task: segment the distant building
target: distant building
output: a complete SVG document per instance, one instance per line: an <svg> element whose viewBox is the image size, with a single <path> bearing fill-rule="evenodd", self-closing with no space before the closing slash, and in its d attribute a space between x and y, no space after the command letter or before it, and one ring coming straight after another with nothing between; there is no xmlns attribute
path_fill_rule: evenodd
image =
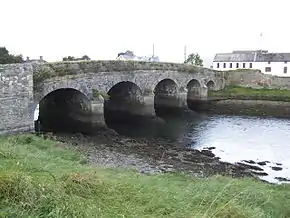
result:
<svg viewBox="0 0 290 218"><path fill-rule="evenodd" d="M214 58L212 68L216 70L224 70L247 69L258 69L262 72L266 74L270 74L280 76L290 76L289 72L290 62L290 53L270 53L266 50L252 50L246 51L240 50L242 51L234 51L231 53L217 53Z"/></svg>
<svg viewBox="0 0 290 218"><path fill-rule="evenodd" d="M159 57L155 56L150 57L144 56L139 56L133 55L135 54L131 51L127 50L126 52L120 53L118 54L117 59L118 60L129 60L142 61L155 62L159 62Z"/></svg>
<svg viewBox="0 0 290 218"><path fill-rule="evenodd" d="M38 59L31 59L28 57L27 56L25 62L39 62L40 63L45 62L47 61L43 60L43 56L39 56L41 57Z"/></svg>

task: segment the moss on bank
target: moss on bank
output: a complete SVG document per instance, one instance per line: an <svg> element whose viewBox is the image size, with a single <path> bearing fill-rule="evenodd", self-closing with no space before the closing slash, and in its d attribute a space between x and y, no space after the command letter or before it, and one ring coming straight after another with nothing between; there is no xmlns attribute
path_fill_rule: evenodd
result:
<svg viewBox="0 0 290 218"><path fill-rule="evenodd" d="M217 91L213 91L209 92L209 97L220 98L229 98L243 100L262 100L279 101L283 101L290 102L290 90L280 89L266 89L268 88L255 89L247 87L235 86L228 86L221 90Z"/></svg>
<svg viewBox="0 0 290 218"><path fill-rule="evenodd" d="M142 175L133 171L121 170L103 169L84 164L85 160L78 152L64 147L56 142L42 139L32 135L20 135L0 138L0 217L129 217L267 217L290 217L290 185L272 185L249 179L236 179L218 176L205 179L193 179L189 177L175 174L159 175L154 176Z"/></svg>

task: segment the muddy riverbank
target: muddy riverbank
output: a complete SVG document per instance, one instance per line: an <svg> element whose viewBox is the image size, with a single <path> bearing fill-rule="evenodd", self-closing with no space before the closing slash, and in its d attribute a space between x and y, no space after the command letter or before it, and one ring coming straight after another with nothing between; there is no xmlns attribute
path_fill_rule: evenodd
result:
<svg viewBox="0 0 290 218"><path fill-rule="evenodd" d="M212 99L211 100L195 102L195 106L197 111L201 112L205 112L209 114L237 115L258 116L267 117L271 117L290 118L290 102L278 101L265 100L245 99L240 99Z"/></svg>
<svg viewBox="0 0 290 218"><path fill-rule="evenodd" d="M43 136L46 138L51 138L61 142L68 147L72 147L83 153L86 156L88 163L102 167L135 169L141 173L150 174L172 172L182 172L199 177L205 177L218 174L236 177L242 177L247 176L252 177L256 175L248 164L233 164L220 161L211 151L212 148L202 150L198 150L187 147L182 143L158 138L147 139L122 136L111 130L100 130L92 136L87 136L80 134L54 134L48 133Z"/></svg>

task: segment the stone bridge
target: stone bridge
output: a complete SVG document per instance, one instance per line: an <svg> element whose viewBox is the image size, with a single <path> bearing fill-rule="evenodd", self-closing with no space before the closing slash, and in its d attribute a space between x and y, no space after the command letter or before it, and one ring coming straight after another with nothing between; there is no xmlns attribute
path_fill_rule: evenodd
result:
<svg viewBox="0 0 290 218"><path fill-rule="evenodd" d="M194 102L207 99L208 89L218 90L224 87L225 83L223 78L212 70L184 64L140 62L128 61L79 61L81 62L31 63L4 65L0 65L0 86L2 90L0 94L1 110L0 133L34 130L34 111L39 103L39 123L49 129L72 127L88 121L106 123L110 117L114 116L114 111L122 111L130 114L150 116L159 116L159 109L184 108L190 106L190 102ZM194 106L189 107L194 110Z"/></svg>

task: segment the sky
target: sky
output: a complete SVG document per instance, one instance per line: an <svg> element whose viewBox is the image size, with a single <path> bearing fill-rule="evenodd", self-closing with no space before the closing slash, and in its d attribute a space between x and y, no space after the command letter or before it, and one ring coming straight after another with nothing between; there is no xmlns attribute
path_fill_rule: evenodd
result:
<svg viewBox="0 0 290 218"><path fill-rule="evenodd" d="M155 45L155 55L159 56L161 61L174 62L182 62L184 58L184 46L186 45L187 55L191 53L199 53L205 61L205 65L209 66L216 53L245 49L266 49L273 52L290 52L290 45L289 0L171 0L56 0L0 0L0 19L1 23L0 40L0 46L5 46L12 54L21 54L25 57L28 56L32 59L42 56L48 61L57 61L68 55L80 57L85 54L95 60L116 59L117 53L131 50L138 56L152 56L153 44Z"/></svg>

